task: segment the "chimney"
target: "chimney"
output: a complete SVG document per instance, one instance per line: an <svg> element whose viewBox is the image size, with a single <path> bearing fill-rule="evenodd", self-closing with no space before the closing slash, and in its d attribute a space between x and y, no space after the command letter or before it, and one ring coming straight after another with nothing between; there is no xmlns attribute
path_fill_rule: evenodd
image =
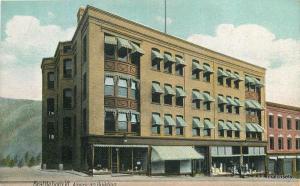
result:
<svg viewBox="0 0 300 186"><path fill-rule="evenodd" d="M77 14L77 23L79 23L82 17L85 10L85 7L81 6L78 11Z"/></svg>

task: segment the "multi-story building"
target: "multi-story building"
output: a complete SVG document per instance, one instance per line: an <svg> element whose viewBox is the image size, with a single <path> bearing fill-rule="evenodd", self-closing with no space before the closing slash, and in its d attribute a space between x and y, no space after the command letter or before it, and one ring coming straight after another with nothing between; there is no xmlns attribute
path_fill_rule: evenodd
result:
<svg viewBox="0 0 300 186"><path fill-rule="evenodd" d="M216 52L103 11L90 6L78 10L78 25L72 40L59 43L54 58L44 58L42 62L43 86L43 166L49 168L69 168L96 173L126 172L154 174L191 174L229 175L236 172L242 164L247 174L264 174L267 143L265 113L265 69L237 59Z"/></svg>
<svg viewBox="0 0 300 186"><path fill-rule="evenodd" d="M268 134L268 151L267 149L268 157L268 170L269 174L282 175L286 175L295 176L300 175L300 108L298 107L289 106L276 103L267 102L268 128L267 132Z"/></svg>

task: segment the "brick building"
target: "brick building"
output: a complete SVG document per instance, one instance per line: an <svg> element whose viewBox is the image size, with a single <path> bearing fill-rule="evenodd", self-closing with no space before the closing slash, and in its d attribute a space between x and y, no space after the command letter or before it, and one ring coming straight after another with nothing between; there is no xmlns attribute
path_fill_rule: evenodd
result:
<svg viewBox="0 0 300 186"><path fill-rule="evenodd" d="M267 150L269 162L269 174L285 175L289 175L294 176L300 173L300 108L298 107L289 106L275 103L267 102L268 128L268 150Z"/></svg>
<svg viewBox="0 0 300 186"><path fill-rule="evenodd" d="M90 6L78 10L78 25L72 40L59 43L54 57L44 58L42 62L43 84L43 168L54 168L73 169L98 174L116 173L175 174L193 174L226 175L237 174L238 167L244 166L248 175L261 175L265 173L267 140L265 112L265 69L251 64L216 52L103 11Z"/></svg>

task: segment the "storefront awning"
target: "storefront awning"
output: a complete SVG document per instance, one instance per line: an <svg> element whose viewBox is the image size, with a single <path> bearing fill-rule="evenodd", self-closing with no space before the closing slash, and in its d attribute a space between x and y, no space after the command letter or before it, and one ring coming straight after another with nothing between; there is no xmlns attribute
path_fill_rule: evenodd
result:
<svg viewBox="0 0 300 186"><path fill-rule="evenodd" d="M204 128L203 122L202 124L199 118L193 118L193 128Z"/></svg>
<svg viewBox="0 0 300 186"><path fill-rule="evenodd" d="M175 92L170 85L165 85L165 95L175 95L176 93Z"/></svg>
<svg viewBox="0 0 300 186"><path fill-rule="evenodd" d="M158 52L159 51L152 50L151 55L151 59L154 60L159 59L157 60L162 60L163 59L163 55Z"/></svg>
<svg viewBox="0 0 300 186"><path fill-rule="evenodd" d="M152 86L152 93L156 93L161 94L165 92L163 91L158 83L154 83L153 81Z"/></svg>
<svg viewBox="0 0 300 186"><path fill-rule="evenodd" d="M204 122L204 129L213 129L214 127L213 123L209 120L207 119L205 119Z"/></svg>
<svg viewBox="0 0 300 186"><path fill-rule="evenodd" d="M105 44L112 45L117 45L117 41L116 37L112 36L105 36Z"/></svg>
<svg viewBox="0 0 300 186"><path fill-rule="evenodd" d="M204 97L200 92L196 91L193 90L192 92L192 96L193 100L204 100Z"/></svg>
<svg viewBox="0 0 300 186"><path fill-rule="evenodd" d="M95 144L92 146L97 147L113 147L124 148L128 147L127 148L133 147L134 148L148 148L148 145L122 145L108 144Z"/></svg>
<svg viewBox="0 0 300 186"><path fill-rule="evenodd" d="M225 121L218 121L218 130L229 130L228 126L223 122Z"/></svg>
<svg viewBox="0 0 300 186"><path fill-rule="evenodd" d="M153 162L171 160L185 160L200 159L204 159L204 156L198 153L193 147L189 146L152 146L152 150L151 161Z"/></svg>

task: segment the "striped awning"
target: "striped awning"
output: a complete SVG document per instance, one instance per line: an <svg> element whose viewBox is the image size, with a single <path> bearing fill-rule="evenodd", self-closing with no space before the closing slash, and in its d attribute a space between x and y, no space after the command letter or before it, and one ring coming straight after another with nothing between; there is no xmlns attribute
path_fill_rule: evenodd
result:
<svg viewBox="0 0 300 186"><path fill-rule="evenodd" d="M182 117L176 117L176 126L181 127L185 127L186 125L186 123Z"/></svg>
<svg viewBox="0 0 300 186"><path fill-rule="evenodd" d="M228 104L228 102L224 97L219 95L218 98L218 104Z"/></svg>
<svg viewBox="0 0 300 186"><path fill-rule="evenodd" d="M204 73L213 73L213 71L211 67L205 64L203 65Z"/></svg>
<svg viewBox="0 0 300 186"><path fill-rule="evenodd" d="M204 119L204 129L210 129L214 128L214 127L213 123L209 120L208 119Z"/></svg>
<svg viewBox="0 0 300 186"><path fill-rule="evenodd" d="M207 102L212 102L216 100L207 93L205 92L203 93L204 99L204 101Z"/></svg>
<svg viewBox="0 0 300 186"><path fill-rule="evenodd" d="M184 90L180 87L176 87L176 97L186 97L186 94Z"/></svg>
<svg viewBox="0 0 300 186"><path fill-rule="evenodd" d="M223 122L225 121L218 121L218 130L229 130L228 126Z"/></svg>
<svg viewBox="0 0 300 186"><path fill-rule="evenodd" d="M162 60L164 58L163 55L158 52L159 51L152 50L151 55L151 59L154 60L159 59L157 60Z"/></svg>
<svg viewBox="0 0 300 186"><path fill-rule="evenodd" d="M240 123L236 122L234 124L235 128L236 126L237 131L243 131L243 129Z"/></svg>
<svg viewBox="0 0 300 186"><path fill-rule="evenodd" d="M164 92L161 88L159 84L154 82L152 84L152 93L154 93L163 94Z"/></svg>
<svg viewBox="0 0 300 186"><path fill-rule="evenodd" d="M204 128L203 122L202 124L199 118L193 118L193 123L192 121L193 125L193 128Z"/></svg>
<svg viewBox="0 0 300 186"><path fill-rule="evenodd" d="M162 121L159 114L152 114L152 124L155 125L162 125L163 122Z"/></svg>
<svg viewBox="0 0 300 186"><path fill-rule="evenodd" d="M175 61L170 54L166 53L164 55L164 62L166 63L170 62L171 63L175 63Z"/></svg>
<svg viewBox="0 0 300 186"><path fill-rule="evenodd" d="M228 74L221 69L218 69L217 73L218 77L228 77Z"/></svg>
<svg viewBox="0 0 300 186"><path fill-rule="evenodd" d="M116 37L112 36L105 36L105 40L104 38L105 42L104 40L105 44L112 45L117 45L117 41Z"/></svg>
<svg viewBox="0 0 300 186"><path fill-rule="evenodd" d="M198 63L193 61L192 64L192 70L195 71L199 71L203 70L203 67Z"/></svg>
<svg viewBox="0 0 300 186"><path fill-rule="evenodd" d="M204 97L200 92L196 91L193 90L192 92L192 96L193 100L204 100Z"/></svg>
<svg viewBox="0 0 300 186"><path fill-rule="evenodd" d="M132 54L136 53L140 55L143 55L145 53L143 49L142 49L137 45L135 43L131 42L130 44L132 45L132 53L131 51Z"/></svg>
<svg viewBox="0 0 300 186"><path fill-rule="evenodd" d="M131 49L132 49L132 45L130 44L128 40L121 38L117 38L118 44L118 49L124 48Z"/></svg>
<svg viewBox="0 0 300 186"><path fill-rule="evenodd" d="M133 148L131 147L138 148L147 148L150 146L146 145L122 145L108 144L95 144L92 146L97 147L113 147L124 148L128 147L129 149L130 147Z"/></svg>
<svg viewBox="0 0 300 186"><path fill-rule="evenodd" d="M185 160L200 159L204 159L204 156L200 154L191 146L152 146L152 152L151 161L153 162L171 160Z"/></svg>
<svg viewBox="0 0 300 186"><path fill-rule="evenodd" d="M187 64L185 64L183 59L179 57L175 57L176 66L177 65L185 66Z"/></svg>
<svg viewBox="0 0 300 186"><path fill-rule="evenodd" d="M164 118L164 125L167 126L176 126L176 124L172 117L169 115L165 115Z"/></svg>
<svg viewBox="0 0 300 186"><path fill-rule="evenodd" d="M165 85L164 89L165 87L165 95L175 95L176 93L175 92L170 85Z"/></svg>

